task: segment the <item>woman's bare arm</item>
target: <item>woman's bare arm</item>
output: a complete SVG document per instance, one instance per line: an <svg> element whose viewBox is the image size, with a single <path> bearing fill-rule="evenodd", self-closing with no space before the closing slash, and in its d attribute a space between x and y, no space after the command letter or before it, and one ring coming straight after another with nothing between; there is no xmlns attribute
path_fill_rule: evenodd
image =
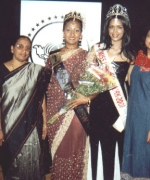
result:
<svg viewBox="0 0 150 180"><path fill-rule="evenodd" d="M44 94L43 104L42 102L43 115L42 113L43 117L43 126L42 137L43 141L46 137L47 133L47 127L46 114L46 101L45 96Z"/></svg>

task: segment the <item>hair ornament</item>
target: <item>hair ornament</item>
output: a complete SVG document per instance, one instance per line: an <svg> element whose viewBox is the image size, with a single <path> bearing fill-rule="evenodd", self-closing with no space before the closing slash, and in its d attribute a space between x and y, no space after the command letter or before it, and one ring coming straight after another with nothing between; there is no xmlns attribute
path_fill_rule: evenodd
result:
<svg viewBox="0 0 150 180"><path fill-rule="evenodd" d="M129 15L128 17L127 9L121 5L119 4L115 4L114 6L110 7L110 9L107 14L106 17L106 21L109 17L114 16L122 16L128 20L129 20Z"/></svg>
<svg viewBox="0 0 150 180"><path fill-rule="evenodd" d="M67 13L64 18L64 22L69 19L73 19L74 22L76 19L82 22L84 27L85 25L85 19L81 14L81 13L76 11L72 11L68 13Z"/></svg>
<svg viewBox="0 0 150 180"><path fill-rule="evenodd" d="M65 21L72 18L75 22L75 19L77 19L81 21L82 21L82 18L81 13L75 12L77 11L71 11L73 12L69 12L69 13L65 15L64 20Z"/></svg>

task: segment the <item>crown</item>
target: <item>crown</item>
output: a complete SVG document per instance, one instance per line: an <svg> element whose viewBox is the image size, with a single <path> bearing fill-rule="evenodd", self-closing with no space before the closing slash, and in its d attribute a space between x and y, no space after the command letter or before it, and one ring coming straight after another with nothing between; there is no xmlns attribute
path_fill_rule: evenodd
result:
<svg viewBox="0 0 150 180"><path fill-rule="evenodd" d="M83 22L83 17L82 19L81 13L74 11L73 12L69 12L69 13L65 15L64 20L65 21L72 18L74 22L75 19L77 19Z"/></svg>
<svg viewBox="0 0 150 180"><path fill-rule="evenodd" d="M106 20L107 19L112 16L118 16L116 15L121 16L122 16L127 19L129 20L129 15L128 17L127 9L121 5L119 4L115 4L114 6L110 7L110 9L107 14L106 16Z"/></svg>

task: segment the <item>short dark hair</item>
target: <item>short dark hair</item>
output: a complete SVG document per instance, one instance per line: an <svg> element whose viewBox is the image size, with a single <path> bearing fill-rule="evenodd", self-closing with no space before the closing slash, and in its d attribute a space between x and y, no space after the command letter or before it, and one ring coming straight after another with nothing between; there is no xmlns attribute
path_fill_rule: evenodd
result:
<svg viewBox="0 0 150 180"><path fill-rule="evenodd" d="M28 39L31 44L32 44L32 43L29 37L24 35L19 35L19 36L12 38L12 40L11 45L15 46L16 42L20 39L22 38L27 39Z"/></svg>

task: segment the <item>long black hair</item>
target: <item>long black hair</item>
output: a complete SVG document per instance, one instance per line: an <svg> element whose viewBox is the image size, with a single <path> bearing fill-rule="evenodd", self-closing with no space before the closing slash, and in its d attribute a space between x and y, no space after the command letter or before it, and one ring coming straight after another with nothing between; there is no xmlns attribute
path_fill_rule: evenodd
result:
<svg viewBox="0 0 150 180"><path fill-rule="evenodd" d="M112 16L105 21L103 32L103 41L105 44L105 49L107 49L111 48L112 44L111 39L108 32L109 26L111 20L116 18L120 20L121 21L124 28L124 34L122 40L122 46L120 54L121 53L123 52L124 56L132 62L133 60L133 53L131 51L130 41L131 25L129 19L126 18L122 16L118 15L113 15L115 16Z"/></svg>

